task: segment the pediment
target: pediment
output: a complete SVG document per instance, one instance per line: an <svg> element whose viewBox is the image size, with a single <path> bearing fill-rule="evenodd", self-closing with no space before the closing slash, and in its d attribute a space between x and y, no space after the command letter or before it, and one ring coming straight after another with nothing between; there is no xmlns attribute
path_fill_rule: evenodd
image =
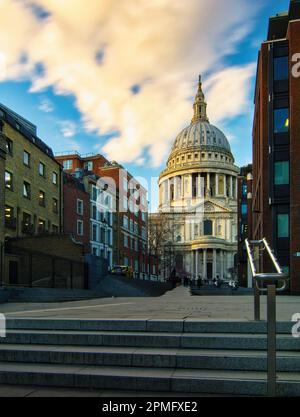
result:
<svg viewBox="0 0 300 417"><path fill-rule="evenodd" d="M207 200L204 204L204 212L207 213L222 213L226 212L231 213L231 211L230 209L219 204L211 200Z"/></svg>

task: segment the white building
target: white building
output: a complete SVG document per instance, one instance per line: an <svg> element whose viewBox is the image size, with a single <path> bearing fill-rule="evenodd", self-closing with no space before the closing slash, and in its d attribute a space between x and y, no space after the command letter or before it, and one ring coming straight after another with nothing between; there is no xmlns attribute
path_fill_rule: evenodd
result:
<svg viewBox="0 0 300 417"><path fill-rule="evenodd" d="M115 211L116 197L110 189L106 190L106 185L102 179L93 175L88 175L83 178L88 183L88 187L90 195L90 208L91 212L90 219L90 241L92 254L108 261L108 266L112 269L113 263L113 218Z"/></svg>
<svg viewBox="0 0 300 417"><path fill-rule="evenodd" d="M235 165L229 142L223 133L216 127L210 124L207 115L207 106L202 89L201 76L194 105L194 116L190 125L183 130L177 137L167 162L167 168L161 173L159 181L160 199L159 211L175 221L172 244L176 254L176 261L174 265L177 274L189 276L193 279L211 280L215 278L228 279L234 266L234 257L237 251L237 177L240 170Z"/></svg>

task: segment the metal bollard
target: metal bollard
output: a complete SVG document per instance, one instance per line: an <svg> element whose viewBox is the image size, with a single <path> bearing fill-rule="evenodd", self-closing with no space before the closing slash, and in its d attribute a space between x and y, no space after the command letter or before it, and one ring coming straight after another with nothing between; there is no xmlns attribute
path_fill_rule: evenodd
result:
<svg viewBox="0 0 300 417"><path fill-rule="evenodd" d="M268 343L267 341L268 357L267 362L268 364L267 369L268 375L267 379L268 391L268 397L276 397L276 378L277 380L276 371L276 285L269 285L267 288L267 331L268 337L267 335Z"/></svg>

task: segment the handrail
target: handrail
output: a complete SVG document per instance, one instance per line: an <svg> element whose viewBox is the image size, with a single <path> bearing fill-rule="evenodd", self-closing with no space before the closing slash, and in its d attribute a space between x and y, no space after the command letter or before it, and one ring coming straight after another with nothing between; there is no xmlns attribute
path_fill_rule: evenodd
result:
<svg viewBox="0 0 300 417"><path fill-rule="evenodd" d="M289 274L284 273L277 260L266 239L264 239L257 241L249 241L247 238L245 242L248 256L248 258L250 263L253 279L256 287L259 291L263 292L267 292L267 288L259 285L259 282L263 283L266 282L278 283L279 281L283 281L283 285L276 288L276 292L283 292L287 287L287 283L289 280ZM269 256L274 266L278 273L258 273L254 261L254 256L250 245L255 246L259 246L263 245L269 255Z"/></svg>
<svg viewBox="0 0 300 417"><path fill-rule="evenodd" d="M267 338L268 350L267 354L268 370L268 396L275 397L277 388L276 377L276 293L284 291L287 287L287 282L290 280L288 274L284 273L277 260L266 239L264 239L257 241L250 241L246 239L245 243L255 286L254 299L254 320L260 320L260 292L267 292L267 321L268 333ZM275 273L257 272L252 246L260 248L263 244L263 250L266 250L277 272ZM279 287L275 285L282 280L283 284ZM267 288L263 286L267 282Z"/></svg>

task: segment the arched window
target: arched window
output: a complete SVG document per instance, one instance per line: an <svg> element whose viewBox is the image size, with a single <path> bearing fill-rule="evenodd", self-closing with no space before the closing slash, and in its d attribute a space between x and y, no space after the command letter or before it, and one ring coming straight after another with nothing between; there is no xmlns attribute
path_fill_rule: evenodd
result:
<svg viewBox="0 0 300 417"><path fill-rule="evenodd" d="M204 223L204 235L207 236L212 236L213 232L213 224L211 220L205 220Z"/></svg>

